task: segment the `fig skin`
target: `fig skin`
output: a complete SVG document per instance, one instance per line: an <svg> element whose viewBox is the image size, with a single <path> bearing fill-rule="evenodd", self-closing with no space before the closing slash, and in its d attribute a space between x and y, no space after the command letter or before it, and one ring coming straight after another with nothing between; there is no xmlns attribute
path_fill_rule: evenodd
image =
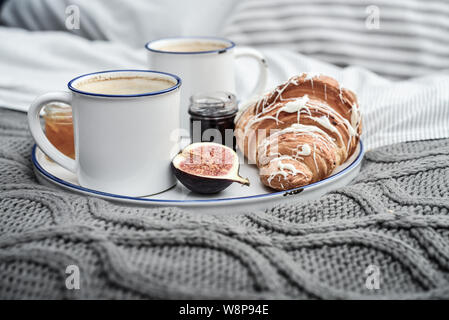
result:
<svg viewBox="0 0 449 320"><path fill-rule="evenodd" d="M171 163L172 169L177 179L186 187L190 190L197 193L206 194L210 194L217 193L224 190L231 185L235 181L224 179L214 178L210 178L193 175L178 169Z"/></svg>
<svg viewBox="0 0 449 320"><path fill-rule="evenodd" d="M235 151L225 146L214 143L206 142L194 143L185 148L172 160L171 165L172 170L175 176L185 187L194 192L202 194L210 194L217 193L224 190L234 182L249 186L249 181L239 176L238 172L240 166L238 162L238 157ZM184 153L196 148L207 147L208 145L226 149L231 152L234 158L233 166L230 168L226 175L214 177L201 175L187 172L177 167L176 164L179 156L182 160Z"/></svg>

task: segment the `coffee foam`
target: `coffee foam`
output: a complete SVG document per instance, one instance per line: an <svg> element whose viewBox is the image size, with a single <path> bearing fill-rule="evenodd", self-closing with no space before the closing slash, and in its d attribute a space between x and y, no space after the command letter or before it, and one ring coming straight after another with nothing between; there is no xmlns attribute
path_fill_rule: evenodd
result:
<svg viewBox="0 0 449 320"><path fill-rule="evenodd" d="M168 79L160 78L131 76L133 77L98 77L89 79L76 84L73 86L78 90L91 93L113 95L123 95L144 94L164 90L173 87L176 83Z"/></svg>
<svg viewBox="0 0 449 320"><path fill-rule="evenodd" d="M195 41L190 42L182 42L169 44L160 46L155 49L162 51L177 52L199 52L210 51L221 50L226 48L229 46L226 44L213 42Z"/></svg>

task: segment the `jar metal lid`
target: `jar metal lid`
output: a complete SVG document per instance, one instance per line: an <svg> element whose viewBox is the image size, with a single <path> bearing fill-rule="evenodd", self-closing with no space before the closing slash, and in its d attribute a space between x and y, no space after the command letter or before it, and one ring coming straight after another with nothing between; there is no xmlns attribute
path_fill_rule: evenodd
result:
<svg viewBox="0 0 449 320"><path fill-rule="evenodd" d="M193 116L209 118L219 118L232 116L236 114L238 110L238 108L235 95L231 93L227 92L205 92L193 95L190 100L189 114Z"/></svg>

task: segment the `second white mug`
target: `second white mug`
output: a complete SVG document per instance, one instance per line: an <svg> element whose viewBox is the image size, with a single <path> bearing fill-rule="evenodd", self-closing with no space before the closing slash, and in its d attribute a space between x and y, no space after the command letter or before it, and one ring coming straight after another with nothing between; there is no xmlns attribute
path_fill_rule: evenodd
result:
<svg viewBox="0 0 449 320"><path fill-rule="evenodd" d="M250 96L262 94L265 88L267 79L267 64L262 54L258 51L254 49L246 47L236 47L232 41L225 39L206 37L187 37L183 38L169 38L151 41L146 44L146 48L148 51L148 61L150 69L154 69L176 74L181 77L183 84L181 91L180 118L181 129L189 130L189 124L188 111L189 99L193 94L201 92L224 91L236 93L235 83L234 62L234 58L243 57L248 57L253 58L257 61L260 70L256 85ZM239 97L239 101L249 97Z"/></svg>

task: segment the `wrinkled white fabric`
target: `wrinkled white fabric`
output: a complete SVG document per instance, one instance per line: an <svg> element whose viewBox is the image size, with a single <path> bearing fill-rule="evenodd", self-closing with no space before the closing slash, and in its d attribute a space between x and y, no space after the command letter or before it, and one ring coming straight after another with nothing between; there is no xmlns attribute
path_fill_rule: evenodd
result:
<svg viewBox="0 0 449 320"><path fill-rule="evenodd" d="M140 49L149 40L163 37L195 35L208 36L219 35L239 0L192 0L186 1L172 0L59 0L10 0L5 3L0 15L0 21L7 26L18 27L34 31L66 31L91 40L104 40L115 41L135 47ZM79 29L70 28L74 26L72 18L74 14L73 7L79 12ZM68 21L69 29L65 26Z"/></svg>
<svg viewBox="0 0 449 320"><path fill-rule="evenodd" d="M115 12L116 1L108 1L109 7L101 6L105 12L91 9L100 3L96 1L89 1L89 8L81 12L81 27L86 33L81 37L73 32L55 31L28 31L23 29L0 26L0 106L25 111L35 97L48 91L67 90L67 81L81 74L111 69L123 69L146 68L146 52L143 46L146 41L156 38L173 35L195 34L194 30L204 29L204 33L219 34L218 28L226 18L226 10L218 11L219 4L215 1L209 3L202 0L195 0L195 4L203 3L204 11L185 9L185 19L179 19L180 11L176 11L178 16L176 25L182 25L182 31L174 27L171 20L154 20L159 29L145 30L145 24L139 25L138 20L146 14L132 14L124 9L122 13ZM364 118L363 140L368 148L404 141L442 138L449 137L449 72L444 71L423 77L393 82L359 67L340 68L285 49L274 49L267 47L260 47L269 64L268 89L299 73L308 71L317 72L333 76L345 86L357 93ZM40 21L46 19L33 19L31 13L22 11L11 14L10 1L5 4L5 9L10 10L10 25L15 23L30 29L58 29L54 22L60 21L62 31L64 14L58 16L53 12L60 12L68 1L50 5L50 0L40 0L34 2L43 4L41 10L48 10L47 14L52 14L59 17L48 26L44 20L40 25L32 25L33 21ZM248 59L242 59L236 62L237 73L237 94L241 97L246 96L251 90L257 76L257 65ZM162 2L152 2L147 8L158 8L164 12L175 13L169 6L179 2L171 0L162 8ZM210 25L217 28L204 28L206 22L200 18L206 11L212 15L208 18L218 20ZM118 19L120 24L111 26L108 19L117 20L115 15L123 17L132 15L133 19ZM91 11L91 24L97 26L90 28L87 17ZM131 7L135 9L136 4L144 4L139 0L134 0ZM86 7L85 1L70 1ZM22 0L17 2L30 5L33 1ZM128 27L136 31L132 33L123 32ZM5 21L6 14L4 10L1 17ZM197 19L186 19L196 15ZM227 11L233 7L228 4ZM112 41L88 39L104 39Z"/></svg>

